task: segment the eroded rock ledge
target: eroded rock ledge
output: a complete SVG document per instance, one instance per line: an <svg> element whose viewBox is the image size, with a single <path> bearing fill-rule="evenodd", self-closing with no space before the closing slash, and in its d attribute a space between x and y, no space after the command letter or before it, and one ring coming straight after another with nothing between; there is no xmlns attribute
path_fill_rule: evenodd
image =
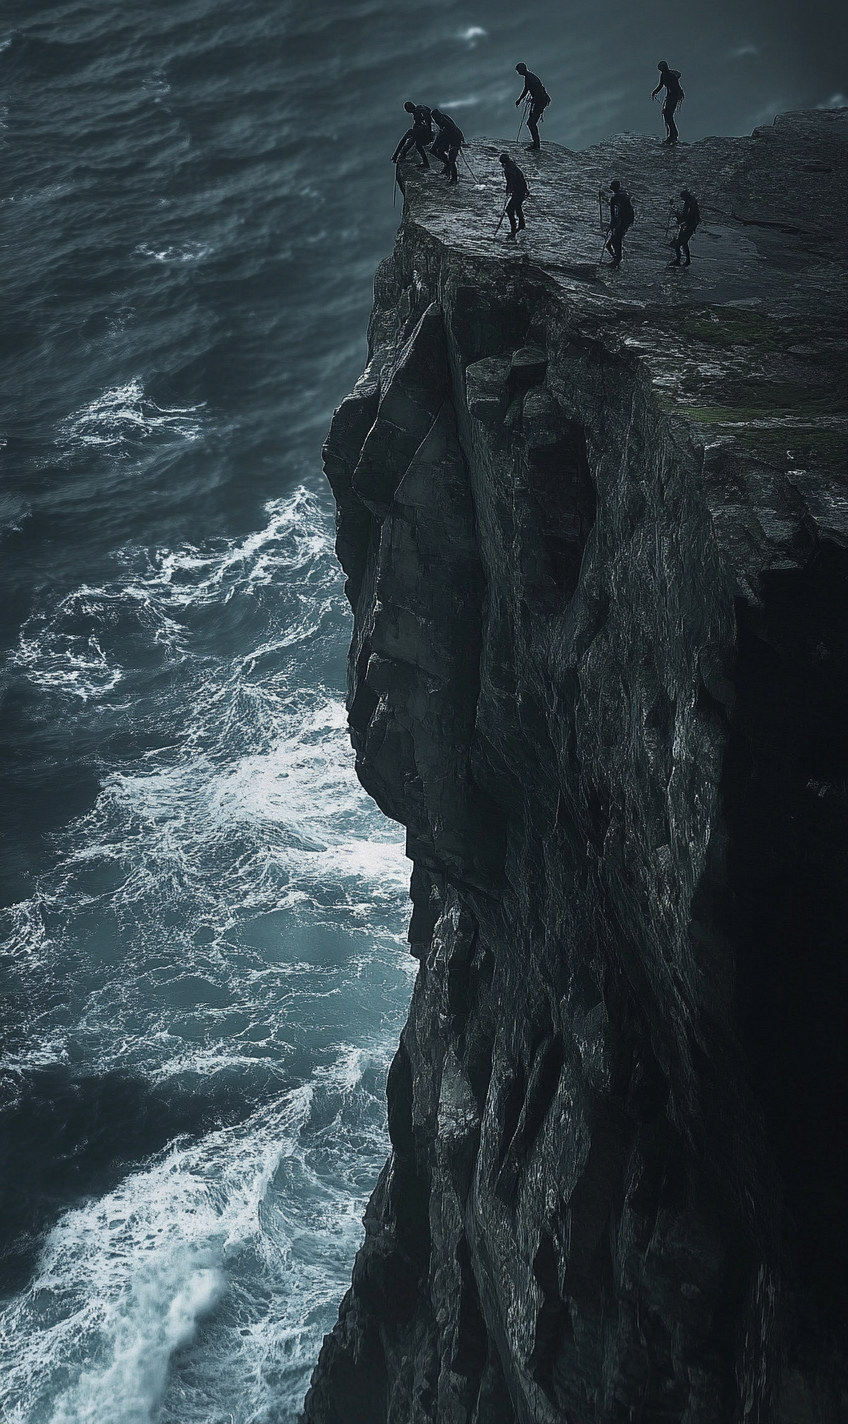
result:
<svg viewBox="0 0 848 1424"><path fill-rule="evenodd" d="M366 1213L366 1235L334 1333L326 1338L304 1411L309 1424L483 1424L758 1421L833 1424L848 1417L845 1329L848 1310L846 983L848 976L848 504L845 480L845 264L846 112L788 115L747 139L712 139L671 152L633 135L580 154L553 147L523 159L533 193L523 251L491 241L501 202L497 146L481 142L469 151L481 184L452 190L410 171L396 250L377 275L367 371L334 416L325 465L338 505L338 548L355 614L348 707L359 776L384 811L407 826L414 906L409 939L421 969L388 1086L391 1154ZM638 216L623 269L599 271L596 190L616 175L633 194ZM688 183L705 215L690 271L664 271L666 199Z"/></svg>

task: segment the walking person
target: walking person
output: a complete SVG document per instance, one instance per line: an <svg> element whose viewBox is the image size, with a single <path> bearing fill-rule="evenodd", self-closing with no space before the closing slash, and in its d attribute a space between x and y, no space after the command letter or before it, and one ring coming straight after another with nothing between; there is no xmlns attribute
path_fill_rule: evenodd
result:
<svg viewBox="0 0 848 1424"><path fill-rule="evenodd" d="M611 196L609 200L610 219L605 247L613 256L611 266L616 267L622 262L624 236L635 220L635 215L630 197L617 180L612 180L610 187Z"/></svg>
<svg viewBox="0 0 848 1424"><path fill-rule="evenodd" d="M527 120L527 127L531 136L533 149L539 150L541 145L538 130L538 123L542 118L544 110L550 103L551 99L539 77L529 71L524 63L518 63L515 70L524 77L524 88L516 103L516 108L528 97L530 101L530 105Z"/></svg>
<svg viewBox="0 0 848 1424"><path fill-rule="evenodd" d="M451 118L438 109L433 109L432 118L439 131L431 149L433 156L441 159L443 163L442 173L448 175L449 185L458 183L456 159L465 142L463 133Z"/></svg>
<svg viewBox="0 0 848 1424"><path fill-rule="evenodd" d="M517 231L524 230L526 226L523 211L523 202L529 191L524 174L507 153L501 153L499 160L503 168L506 185L507 199L503 215L509 218L511 230L507 240L515 240Z"/></svg>
<svg viewBox="0 0 848 1424"><path fill-rule="evenodd" d="M418 105L408 100L404 105L404 110L412 116L412 127L405 132L398 144L391 160L395 163L402 161L413 147L417 148L421 161L418 166L426 169L430 167L424 148L434 140L431 109L425 105Z"/></svg>
<svg viewBox="0 0 848 1424"><path fill-rule="evenodd" d="M681 265L681 250L685 255L684 265L690 265L689 241L700 223L701 217L698 203L696 197L686 187L679 193L683 203L683 208L674 214L675 220L678 224L678 233L672 245L676 252L676 258L668 265L673 266Z"/></svg>
<svg viewBox="0 0 848 1424"><path fill-rule="evenodd" d="M666 137L663 142L667 146L674 146L680 137L674 116L677 109L685 97L681 84L681 76L679 71L671 70L665 60L658 63L660 78L656 87L652 92L651 99L655 99L664 87L666 92L662 107L662 114L666 130Z"/></svg>

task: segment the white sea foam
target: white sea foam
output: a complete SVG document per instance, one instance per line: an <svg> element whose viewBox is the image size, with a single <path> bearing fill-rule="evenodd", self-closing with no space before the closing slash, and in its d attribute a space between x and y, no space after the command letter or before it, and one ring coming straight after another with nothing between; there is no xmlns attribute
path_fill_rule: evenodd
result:
<svg viewBox="0 0 848 1424"><path fill-rule="evenodd" d="M161 263L182 263L198 261L207 255L212 250L210 246L199 242L191 242L179 244L170 244L159 249L148 243L138 244L134 250L135 255L149 258Z"/></svg>
<svg viewBox="0 0 848 1424"><path fill-rule="evenodd" d="M45 1418L52 1424L147 1424L152 1419L200 1424L233 1418L295 1417L322 1331L330 1325L361 1227L360 1216L369 1181L383 1155L382 1110L374 1092L387 1064L387 1048L342 1047L334 1062L316 1070L312 1082L259 1111L240 1126L212 1133L195 1145L178 1144L102 1198L67 1213L51 1231L29 1290L8 1306L0 1322L1 1401L9 1424Z"/></svg>
<svg viewBox="0 0 848 1424"><path fill-rule="evenodd" d="M63 1063L68 1074L122 1073L164 1105L176 1104L175 1133L197 1112L199 1125L237 1099L244 1121L173 1145L129 1174L112 1192L66 1213L51 1229L30 1287L10 1301L0 1324L0 1405L9 1424L224 1424L296 1419L322 1334L331 1326L361 1231L361 1209L386 1153L384 1078L407 999L415 963L402 947L408 871L398 828L383 819L355 781L340 692L321 681L328 653L338 660L350 626L332 553L330 511L304 489L270 505L264 527L238 539L176 549L123 550L112 582L80 588L27 622L10 669L92 727L133 729L143 749L103 760L96 803L54 838L56 863L30 898L0 911L11 998L27 1010L10 1036L7 1066L23 1086L34 1067Z"/></svg>
<svg viewBox="0 0 848 1424"><path fill-rule="evenodd" d="M69 417L62 426L56 443L66 450L82 447L98 448L118 452L122 446L132 446L157 434L189 440L198 439L204 426L200 414L205 405L162 407L145 395L142 383L138 378L121 386L106 390L81 410Z"/></svg>
<svg viewBox="0 0 848 1424"><path fill-rule="evenodd" d="M409 872L399 829L381 817L355 780L342 700L319 680L303 686L307 658L346 637L347 617L329 544L329 516L314 497L300 490L269 506L266 526L238 540L176 550L123 551L115 584L82 588L27 623L10 664L43 692L63 697L105 728L127 717L140 736L153 735L156 746L128 760L103 764L101 790L92 808L57 836L57 865L32 897L0 911L0 937L8 954L21 958L21 1000L33 1006L47 998L81 947L92 972L73 983L71 1017L32 1013L23 1056L44 1061L43 1047L94 1054L101 1067L131 1065L153 1076L251 1067L259 1052L286 1057L303 995L338 994L346 979L325 963L322 935L329 931L347 945L356 936L369 948L371 977L383 975L382 956L398 953ZM219 631L229 609L249 618L250 639L238 621L239 656L225 657L218 649ZM279 948L305 934L316 947L293 998L292 975L304 955ZM321 1035L331 1035L339 1015L325 1011ZM155 698L147 693L151 650L155 652ZM400 986L409 960L403 957L391 974ZM172 966L151 983L150 965ZM204 642L210 614L215 638Z"/></svg>

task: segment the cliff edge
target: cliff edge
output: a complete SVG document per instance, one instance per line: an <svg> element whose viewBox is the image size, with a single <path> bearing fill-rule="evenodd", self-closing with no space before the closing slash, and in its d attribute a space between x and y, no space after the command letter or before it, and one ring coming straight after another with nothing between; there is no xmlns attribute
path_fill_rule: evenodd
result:
<svg viewBox="0 0 848 1424"><path fill-rule="evenodd" d="M366 1235L335 1330L326 1338L304 1409L308 1424L603 1424L614 1422L833 1424L848 1417L848 491L846 487L845 195L848 110L786 115L746 139L716 138L671 150L629 135L578 154L548 144L537 157L510 147L530 181L525 245L492 240L503 197L497 146L481 140L467 150L479 182L448 189L434 175L405 170L405 207L394 253L377 272L367 371L336 413L324 455L338 510L338 549L355 613L348 708L359 777L386 814L405 824L412 868L410 946L420 963L411 1009L387 1082L391 1154L365 1214ZM601 269L597 190L619 177L638 213L620 270ZM666 269L666 202L685 185L698 196L703 216L689 269Z"/></svg>

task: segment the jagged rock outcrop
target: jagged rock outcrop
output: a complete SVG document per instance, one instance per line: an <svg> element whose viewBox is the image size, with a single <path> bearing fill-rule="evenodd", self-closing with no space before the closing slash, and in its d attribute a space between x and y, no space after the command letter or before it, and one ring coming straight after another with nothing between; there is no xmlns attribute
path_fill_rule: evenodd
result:
<svg viewBox="0 0 848 1424"><path fill-rule="evenodd" d="M348 711L360 779L387 814L405 823L413 863L410 943L421 969L388 1086L391 1155L366 1212L366 1236L335 1331L326 1339L304 1410L310 1424L597 1424L624 1421L833 1423L848 1418L846 1196L848 905L848 501L845 476L845 245L835 225L845 200L846 112L788 115L747 139L710 139L672 152L634 135L579 154L551 147L525 162L532 191L524 250L491 240L501 201L496 145L473 146L480 185L446 189L431 175L406 174L404 217L394 254L377 273L368 369L334 418L325 463L338 505L338 548L355 614ZM638 216L620 271L598 269L597 187L616 175L633 194ZM705 212L689 271L664 270L666 197L688 183Z"/></svg>

